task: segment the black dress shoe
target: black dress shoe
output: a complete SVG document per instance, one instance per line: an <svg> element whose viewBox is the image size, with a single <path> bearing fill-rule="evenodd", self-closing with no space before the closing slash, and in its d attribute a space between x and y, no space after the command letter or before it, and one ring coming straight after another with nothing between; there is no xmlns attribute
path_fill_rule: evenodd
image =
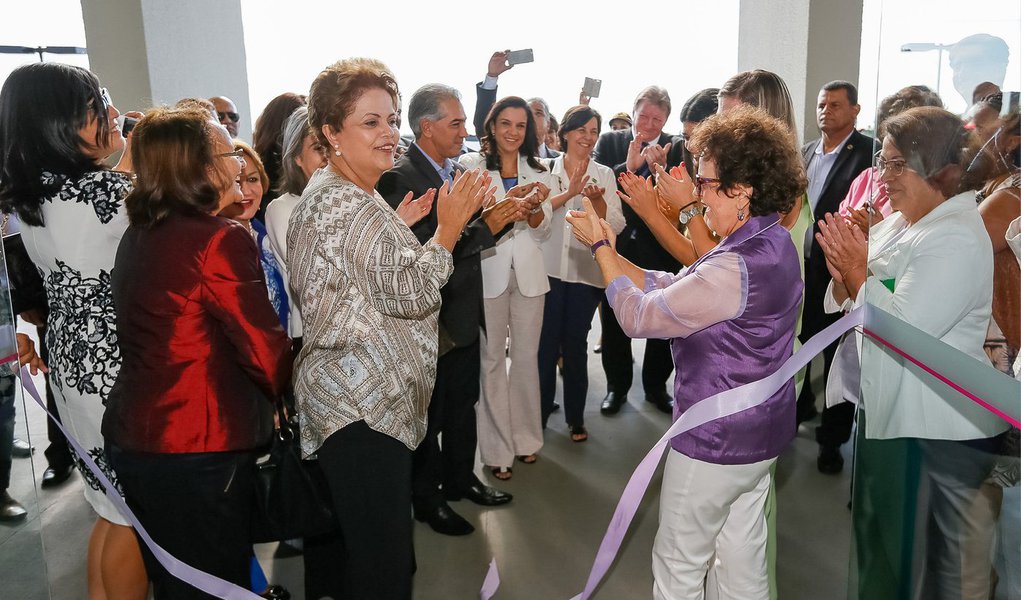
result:
<svg viewBox="0 0 1021 600"><path fill-rule="evenodd" d="M17 521L25 518L27 514L26 510L19 502L15 500L5 490L0 493L0 521Z"/></svg>
<svg viewBox="0 0 1021 600"><path fill-rule="evenodd" d="M50 466L46 468L42 476L41 483L41 488L50 488L58 486L70 477L74 471L73 466L69 465L63 467L56 467Z"/></svg>
<svg viewBox="0 0 1021 600"><path fill-rule="evenodd" d="M820 446L820 452L817 461L817 467L820 473L827 474L838 474L842 471L844 464L844 460L840 452L840 446Z"/></svg>
<svg viewBox="0 0 1021 600"><path fill-rule="evenodd" d="M465 498L476 504L484 506L496 506L508 503L513 499L512 495L482 483L476 476L473 483L468 488L460 490L444 487L444 496L449 501L456 501Z"/></svg>
<svg viewBox="0 0 1021 600"><path fill-rule="evenodd" d="M660 391L662 392L646 393L645 400L653 404L662 412L670 414L673 412L673 401L665 391Z"/></svg>
<svg viewBox="0 0 1021 600"><path fill-rule="evenodd" d="M622 405L626 403L627 399L626 394L621 394L611 389L606 395L601 403L600 412L605 415L612 415L618 413Z"/></svg>
<svg viewBox="0 0 1021 600"><path fill-rule="evenodd" d="M26 458L31 457L35 449L27 442L18 438L15 438L12 445L12 456L15 458Z"/></svg>
<svg viewBox="0 0 1021 600"><path fill-rule="evenodd" d="M415 510L415 519L421 522L427 523L434 531L443 535L456 536L468 535L474 531L474 527L466 520L450 508L445 502L430 510L424 511Z"/></svg>
<svg viewBox="0 0 1021 600"><path fill-rule="evenodd" d="M270 600L291 600L291 593L284 586L278 585L271 585L258 595L261 597Z"/></svg>

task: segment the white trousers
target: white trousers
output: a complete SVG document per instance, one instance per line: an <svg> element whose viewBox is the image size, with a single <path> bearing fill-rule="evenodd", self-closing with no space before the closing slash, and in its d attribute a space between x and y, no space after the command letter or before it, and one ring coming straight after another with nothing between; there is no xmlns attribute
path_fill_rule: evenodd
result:
<svg viewBox="0 0 1021 600"><path fill-rule="evenodd" d="M496 467L510 467L515 456L537 453L543 444L540 408L540 395L537 358L544 307L544 296L528 297L521 295L517 287L516 278L512 272L507 289L498 297L484 300L486 334L481 345L481 378L483 394L477 412L479 449L483 464ZM510 364L508 373L507 358L507 340L510 335Z"/></svg>
<svg viewBox="0 0 1021 600"><path fill-rule="evenodd" d="M659 600L702 600L705 596L706 574L712 560L715 577L714 596L722 600L768 600L769 594L766 560L766 538L765 505L770 483L770 467L775 459L744 465L720 465L695 460L671 449L665 465L660 506L660 522L653 548L654 599Z"/></svg>

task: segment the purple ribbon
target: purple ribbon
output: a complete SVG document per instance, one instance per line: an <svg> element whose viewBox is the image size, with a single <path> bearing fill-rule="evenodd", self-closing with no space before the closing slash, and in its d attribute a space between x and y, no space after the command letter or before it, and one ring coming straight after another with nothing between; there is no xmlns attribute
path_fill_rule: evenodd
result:
<svg viewBox="0 0 1021 600"><path fill-rule="evenodd" d="M190 566L175 558L156 543L149 535L117 491L114 485L99 468L88 453L64 427L58 419L47 410L45 402L37 391L28 368L24 366L20 368L23 387L35 401L50 417L63 433L76 452L79 458L99 481L103 487L107 497L130 523L160 563L171 575L208 594L229 600L261 600L261 597L248 590Z"/></svg>
<svg viewBox="0 0 1021 600"><path fill-rule="evenodd" d="M490 600L496 592L500 584L500 580L495 558L491 560L480 594L480 600Z"/></svg>

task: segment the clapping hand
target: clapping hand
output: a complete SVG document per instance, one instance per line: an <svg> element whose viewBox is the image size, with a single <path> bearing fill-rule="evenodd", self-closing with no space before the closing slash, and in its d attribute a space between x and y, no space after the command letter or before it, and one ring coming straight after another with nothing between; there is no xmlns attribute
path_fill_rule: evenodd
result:
<svg viewBox="0 0 1021 600"><path fill-rule="evenodd" d="M668 143L662 147L657 144L651 144L645 147L641 152L644 159L651 171L656 165L666 165L667 155L673 143Z"/></svg>
<svg viewBox="0 0 1021 600"><path fill-rule="evenodd" d="M396 209L397 214L408 227L411 227L427 215L431 209L436 195L436 189L430 189L417 199L413 199L413 192L409 191Z"/></svg>
<svg viewBox="0 0 1021 600"><path fill-rule="evenodd" d="M629 143L625 165L627 170L631 172L638 171L645 162L645 158L642 147L643 139L640 133L636 133L634 139Z"/></svg>
<svg viewBox="0 0 1021 600"><path fill-rule="evenodd" d="M656 165L654 171L657 177L656 189L662 199L677 209L684 208L697 201L694 184L687 176L687 172L681 167L673 167L669 173L660 165Z"/></svg>
<svg viewBox="0 0 1021 600"><path fill-rule="evenodd" d="M884 218L883 214L866 207L851 211L850 222L859 228L863 233L867 235L871 225L879 222Z"/></svg>
<svg viewBox="0 0 1021 600"><path fill-rule="evenodd" d="M867 272L867 239L861 230L847 222L841 216L826 212L824 219L819 221L820 232L815 234L816 239L825 254L827 265L836 282L849 286L851 279L855 281L854 289L848 288L848 292L851 298L856 298L858 288L864 280Z"/></svg>
<svg viewBox="0 0 1021 600"><path fill-rule="evenodd" d="M640 216L645 222L659 213L656 193L651 178L644 178L629 172L623 172L618 179L623 191L617 191L618 196Z"/></svg>
<svg viewBox="0 0 1021 600"><path fill-rule="evenodd" d="M447 182L440 188L436 202L437 222L436 239L450 251L470 218L477 213L484 204L489 205L495 194L495 188L491 187L491 178L488 172L475 169L458 174L452 185Z"/></svg>
<svg viewBox="0 0 1021 600"><path fill-rule="evenodd" d="M580 242L589 247L599 240L605 239L610 242L611 248L615 249L616 236L606 219L601 219L595 211L591 202L588 198L583 198L583 211L570 211L566 217L567 222L571 225L573 234Z"/></svg>

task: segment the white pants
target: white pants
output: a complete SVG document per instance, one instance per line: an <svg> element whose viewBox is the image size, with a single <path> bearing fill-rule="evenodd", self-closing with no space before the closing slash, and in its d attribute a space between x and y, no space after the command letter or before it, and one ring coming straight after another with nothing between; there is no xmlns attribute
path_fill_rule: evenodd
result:
<svg viewBox="0 0 1021 600"><path fill-rule="evenodd" d="M702 600L705 596L705 581L710 561L714 561L713 566L717 588L714 595L722 600L768 600L769 594L766 564L766 526L764 510L770 482L770 467L775 459L744 465L719 465L695 460L671 449L665 465L660 506L660 523L653 548L654 599L659 600Z"/></svg>
<svg viewBox="0 0 1021 600"><path fill-rule="evenodd" d="M481 348L481 377L483 394L477 411L479 447L482 463L489 466L510 467L515 456L537 453L543 443L540 408L540 395L537 358L544 306L544 295L526 298L518 290L515 277L512 273L507 289L498 297L484 300L486 331ZM507 366L507 340L508 332L511 340L509 374Z"/></svg>

